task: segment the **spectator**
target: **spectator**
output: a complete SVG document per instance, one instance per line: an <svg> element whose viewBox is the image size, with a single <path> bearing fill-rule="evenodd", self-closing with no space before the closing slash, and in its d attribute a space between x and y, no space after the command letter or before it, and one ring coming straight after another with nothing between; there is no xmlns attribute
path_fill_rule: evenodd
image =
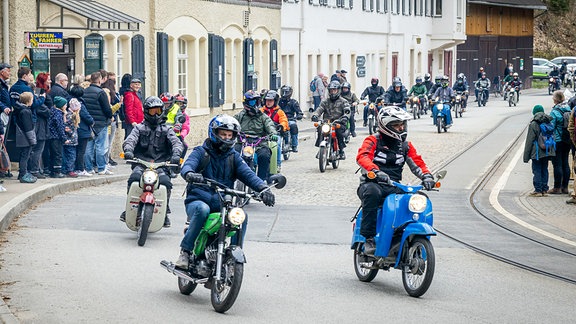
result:
<svg viewBox="0 0 576 324"><path fill-rule="evenodd" d="M509 74L514 72L513 64L511 63L509 63L506 67L504 71L504 77L508 76Z"/></svg>
<svg viewBox="0 0 576 324"><path fill-rule="evenodd" d="M48 121L50 114L50 109L53 104L53 97L51 89L51 83L50 76L48 73L40 72L36 78L35 90L42 94L46 94L45 103L36 107L36 124L35 126L37 143L33 149L30 160L30 165L29 169L33 176L43 180L52 171L48 168L51 164L51 159L50 150L45 148L46 141L49 140ZM43 164L44 170L40 169Z"/></svg>
<svg viewBox="0 0 576 324"><path fill-rule="evenodd" d="M98 174L103 175L109 175L114 174L106 168L107 163L106 158L106 154L108 146L108 128L112 116L112 112L108 98L105 92L100 86L102 78L100 72L95 72L91 74L91 84L84 92L84 97L86 108L94 120L93 128L95 133L95 139L88 143L85 156L85 162L88 172L94 172L94 160L95 162Z"/></svg>
<svg viewBox="0 0 576 324"><path fill-rule="evenodd" d="M551 116L544 114L544 108L540 105L535 105L532 112L534 116L530 123L527 134L524 151L523 161L527 164L530 159L532 162L532 167L534 191L529 195L534 197L543 196L547 196L548 186L548 179L549 175L548 170L548 162L550 161L550 157L555 155L554 148L551 147L547 150L541 148L538 144L538 138L540 134L540 124L552 121L551 120Z"/></svg>
<svg viewBox="0 0 576 324"><path fill-rule="evenodd" d="M0 127L3 129L1 139L2 142L8 131L8 123L10 118L11 108L11 103L9 91L9 87L8 83L11 75L11 70L12 66L6 63L0 63ZM5 172L0 172L0 177L12 177L10 171Z"/></svg>
<svg viewBox="0 0 576 324"><path fill-rule="evenodd" d="M550 114L552 120L551 122L554 127L554 136L556 143L556 153L552 160L554 179L554 187L547 192L550 194L568 194L568 185L570 178L570 167L568 162L568 158L571 148L570 143L562 140L562 136L564 123L563 116L563 112L570 112L570 108L564 103L565 99L563 92L564 91L558 90L553 93L553 98L554 106Z"/></svg>
<svg viewBox="0 0 576 324"><path fill-rule="evenodd" d="M340 69L340 76L339 81L342 85L345 82L347 82L347 78L346 77L347 71L342 69L341 71Z"/></svg>
<svg viewBox="0 0 576 324"><path fill-rule="evenodd" d="M21 67L18 71L18 80L10 89L10 93L14 93L19 94L26 92L34 93L31 87L29 84L34 82L34 77L30 69L26 67ZM32 113L32 119L35 124L36 122L36 110L40 105L44 104L46 97L46 93L41 93L40 95L34 96L33 103L31 107ZM17 95L11 98L13 106L16 102Z"/></svg>
<svg viewBox="0 0 576 324"><path fill-rule="evenodd" d="M16 113L16 123L15 121L16 129L16 147L20 148L19 165L19 173L18 178L21 183L35 183L38 179L28 172L28 163L32 149L36 143L36 139L34 129L34 124L32 120L32 115L31 108L34 96L31 92L24 92L20 94L18 102L14 102L14 106Z"/></svg>
<svg viewBox="0 0 576 324"><path fill-rule="evenodd" d="M139 124L144 120L144 116L142 103L138 93L141 87L141 81L138 79L132 79L130 82L129 87L124 94L125 127L125 134L124 139L126 139L132 130L135 125Z"/></svg>
<svg viewBox="0 0 576 324"><path fill-rule="evenodd" d="M63 154L62 173L67 176L74 178L78 177L78 173L74 172L75 168L76 152L76 147L78 143L78 136L77 129L80 122L80 115L81 103L75 98L71 98L68 109L64 112L65 116L64 127L66 138L63 144Z"/></svg>
<svg viewBox="0 0 576 324"><path fill-rule="evenodd" d="M479 71L477 75L477 80L481 78L483 73L484 73L484 69L485 68L481 67L480 66Z"/></svg>
<svg viewBox="0 0 576 324"><path fill-rule="evenodd" d="M327 74L322 77L322 82L324 87L324 91L323 93L322 100L328 99L329 97L328 91L325 90L327 89L329 82Z"/></svg>
<svg viewBox="0 0 576 324"><path fill-rule="evenodd" d="M314 77L314 82L316 89L312 94L313 98L314 110L316 110L320 104L324 97L324 94L326 86L322 80L324 76L324 74L322 73L318 73L318 75Z"/></svg>
<svg viewBox="0 0 576 324"><path fill-rule="evenodd" d="M54 99L54 105L50 111L50 118L48 124L48 126L50 133L49 147L51 159L51 169L52 171L50 175L53 178L62 178L66 176L62 172L62 161L63 145L66 140L65 125L66 120L64 114L67 109L67 102L65 98L57 96Z"/></svg>
<svg viewBox="0 0 576 324"><path fill-rule="evenodd" d="M81 176L92 176L92 174L87 172L85 166L85 158L84 158L88 142L92 140L92 133L91 128L94 123L94 120L86 108L84 99L83 98L84 90L81 86L77 85L71 88L70 93L73 99L77 99L81 106L79 115L80 117L80 122L77 129L78 139L78 145L76 146L75 173Z"/></svg>
<svg viewBox="0 0 576 324"><path fill-rule="evenodd" d="M131 81L133 79L131 74L127 73L122 76L119 92L120 96L124 96L125 92L129 90Z"/></svg>
<svg viewBox="0 0 576 324"><path fill-rule="evenodd" d="M72 99L67 90L68 86L68 78L66 74L62 73L58 73L55 78L55 81L50 91L50 96L52 99L52 101L55 96L59 96L64 98L68 100Z"/></svg>
<svg viewBox="0 0 576 324"><path fill-rule="evenodd" d="M341 80L341 70L336 70L334 74L331 76L330 81L330 82L335 81L339 81L337 82L342 83Z"/></svg>
<svg viewBox="0 0 576 324"><path fill-rule="evenodd" d="M118 164L111 157L111 148L113 144L118 124L118 112L121 107L121 98L119 94L116 90L116 76L114 72L109 72L108 76L108 80L102 84L102 88L106 91L109 97L112 111L113 115L110 126L108 126L108 143L109 143L106 155L106 159L109 165L114 166Z"/></svg>

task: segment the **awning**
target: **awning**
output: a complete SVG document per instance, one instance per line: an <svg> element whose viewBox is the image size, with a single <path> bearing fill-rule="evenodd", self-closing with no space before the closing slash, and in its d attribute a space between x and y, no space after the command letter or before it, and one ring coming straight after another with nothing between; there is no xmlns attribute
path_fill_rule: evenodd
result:
<svg viewBox="0 0 576 324"><path fill-rule="evenodd" d="M491 5L496 6L511 7L528 9L539 10L546 10L547 8L543 2L539 0L468 0L468 4L472 4Z"/></svg>
<svg viewBox="0 0 576 324"><path fill-rule="evenodd" d="M139 30L139 24L145 22L141 20L124 13L114 8L102 4L96 1L88 0L44 0L61 7L61 15L63 15L63 10L65 9L87 18L86 29L93 30L128 30L135 31ZM40 18L38 21L38 28L50 28L73 29L77 29L77 27L69 27L63 25L63 19L60 19L60 26L40 26ZM40 4L37 7L39 18L41 13Z"/></svg>

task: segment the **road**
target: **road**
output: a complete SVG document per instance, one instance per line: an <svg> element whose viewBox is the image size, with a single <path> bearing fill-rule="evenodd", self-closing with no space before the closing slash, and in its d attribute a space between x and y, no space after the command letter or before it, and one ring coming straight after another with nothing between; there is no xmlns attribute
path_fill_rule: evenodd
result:
<svg viewBox="0 0 576 324"><path fill-rule="evenodd" d="M253 202L247 208L250 218L245 246L247 261L242 289L235 304L226 315L217 314L211 309L209 291L200 287L189 297L178 293L176 277L159 267L159 260L176 260L185 217L182 196L184 182L176 179L172 205L172 227L151 235L144 247L137 247L135 235L117 220L124 203L125 183L83 189L53 198L20 218L15 228L8 232L0 249L1 259L0 277L4 283L0 290L11 310L24 323L71 323L86 322L137 323L173 323L218 321L223 319L241 323L297 323L360 322L373 323L385 321L449 323L513 323L570 322L576 314L571 301L576 300L574 285L535 274L480 255L441 235L433 238L437 259L434 281L426 294L418 299L408 297L403 288L400 271L380 272L372 283L359 283L354 273L350 248L351 218L360 203L355 192L358 185L354 156L367 130L361 127L347 149L348 160L341 161L339 169L319 173L312 140L302 142L299 152L283 163L282 169L289 181L288 186L277 192L277 205L271 209ZM435 170L478 141L489 141L464 166L447 167L449 172L441 192L429 194L434 203L436 226L471 237L477 220L468 224L458 221L458 215L473 216L460 194L470 189L495 161L497 155L522 129L522 119L529 122L533 105L537 103L550 106L550 96L524 94L518 107L509 109L501 100L492 100L485 108L471 107L447 133L437 134L428 115L409 123L409 137L431 168ZM524 116L496 139L483 136L509 117L518 114ZM485 240L490 240L490 233L475 232ZM415 178L406 172L405 181L414 182Z"/></svg>

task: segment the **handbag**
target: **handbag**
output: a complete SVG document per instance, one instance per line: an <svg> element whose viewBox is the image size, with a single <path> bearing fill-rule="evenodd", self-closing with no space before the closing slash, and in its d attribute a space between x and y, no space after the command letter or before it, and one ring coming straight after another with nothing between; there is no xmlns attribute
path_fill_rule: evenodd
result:
<svg viewBox="0 0 576 324"><path fill-rule="evenodd" d="M3 141L1 139L0 141L0 171L5 172L10 170L11 164L9 156Z"/></svg>

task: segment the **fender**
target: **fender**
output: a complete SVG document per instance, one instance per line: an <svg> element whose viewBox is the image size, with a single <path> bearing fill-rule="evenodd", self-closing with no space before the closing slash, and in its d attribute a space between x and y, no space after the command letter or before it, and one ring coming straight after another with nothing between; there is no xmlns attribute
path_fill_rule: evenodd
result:
<svg viewBox="0 0 576 324"><path fill-rule="evenodd" d="M238 263L246 263L246 260L245 255L242 249L238 246L232 246L230 249L232 256L236 261Z"/></svg>
<svg viewBox="0 0 576 324"><path fill-rule="evenodd" d="M327 142L326 140L322 140L319 145L319 147L325 147L327 146Z"/></svg>
<svg viewBox="0 0 576 324"><path fill-rule="evenodd" d="M405 241L409 238L413 236L436 236L437 234L432 226L427 223L420 222L416 222L407 225L403 233L402 238L400 244L400 250L402 252ZM399 263L403 253L398 253L396 260L396 268Z"/></svg>
<svg viewBox="0 0 576 324"><path fill-rule="evenodd" d="M140 196L140 201L145 204L155 204L155 200L153 192L143 192Z"/></svg>

